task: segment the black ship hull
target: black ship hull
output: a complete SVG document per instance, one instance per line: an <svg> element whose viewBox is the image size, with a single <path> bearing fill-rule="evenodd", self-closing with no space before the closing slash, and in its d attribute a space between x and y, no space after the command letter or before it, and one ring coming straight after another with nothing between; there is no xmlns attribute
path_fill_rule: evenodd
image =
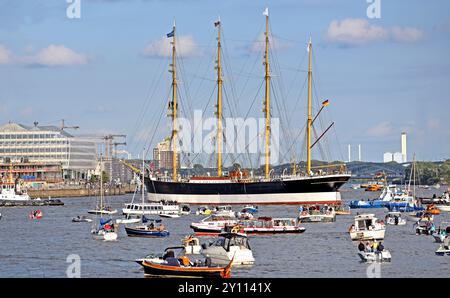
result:
<svg viewBox="0 0 450 298"><path fill-rule="evenodd" d="M338 189L349 180L350 175L344 174L332 175L312 177L305 177L271 181L251 182L209 182L176 182L157 180L146 178L145 182L150 200L173 200L180 203L197 204L341 204L341 198Z"/></svg>

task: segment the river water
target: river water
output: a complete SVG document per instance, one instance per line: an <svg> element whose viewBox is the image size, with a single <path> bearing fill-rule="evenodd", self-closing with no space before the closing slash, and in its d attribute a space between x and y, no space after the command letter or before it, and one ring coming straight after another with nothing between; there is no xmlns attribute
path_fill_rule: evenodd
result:
<svg viewBox="0 0 450 298"><path fill-rule="evenodd" d="M64 198L65 206L41 207L44 217L38 220L30 220L27 215L34 207L1 208L3 217L0 221L0 277L66 277L66 270L70 264L67 260L68 256L74 254L79 256L81 261L81 277L144 277L142 267L133 261L152 252L159 253L169 246L177 246L181 244L181 239L193 231L188 227L191 222L201 220L201 216L191 215L173 219L163 219L164 223L171 233L169 237L157 239L127 237L124 228L120 226L119 239L115 242L105 242L92 239L90 232L92 223L71 223L72 216L87 215L86 211L94 206L96 198L92 197ZM361 263L357 254L356 244L351 241L347 230L352 223L355 214L365 210L352 210L352 215L339 215L334 223L303 224L306 228L306 233L295 235L250 236L250 242L256 262L251 268L232 269L232 277L367 277L367 272L380 273L382 277L447 277L450 273L450 256L436 256L434 252L439 246L431 236L415 235L412 222L408 221L407 226L388 226L384 242L385 248L390 250L392 257L392 263L383 263L380 267L374 268L365 263ZM259 215L278 217L296 217L298 206L263 206L259 207ZM347 202L354 199L373 198L380 195L359 189L354 190L345 186L342 190L343 201ZM131 200L131 195L108 197L109 204L120 211L124 203ZM440 195L445 188L440 189L418 190L419 195L430 196L434 193ZM435 216L435 222L450 221L450 212ZM387 209L368 209L367 212L374 213L380 218L384 218ZM236 211L241 209L236 205Z"/></svg>

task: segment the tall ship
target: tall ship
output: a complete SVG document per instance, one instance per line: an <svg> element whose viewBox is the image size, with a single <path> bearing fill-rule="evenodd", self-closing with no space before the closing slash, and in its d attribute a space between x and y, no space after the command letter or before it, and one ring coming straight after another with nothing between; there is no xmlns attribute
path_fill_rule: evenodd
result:
<svg viewBox="0 0 450 298"><path fill-rule="evenodd" d="M307 82L308 86L307 107L306 142L306 168L303 172L297 171L295 164L291 173L276 176L270 165L271 119L271 81L269 54L270 45L269 34L269 14L267 9L262 13L265 17L264 66L265 70L264 81L265 88L264 92L265 96L263 112L265 120L264 149L264 174L259 176L249 175L249 171L237 169L228 173L224 171L222 158L224 146L222 104L222 94L223 82L221 48L221 24L220 20L214 23L217 30L217 51L216 66L217 100L215 113L217 118L217 132L215 145L217 154L217 176L197 176L181 177L178 172L177 143L177 81L176 48L176 33L175 22L172 30L166 37L172 38L171 43L172 55L170 72L172 76L171 97L169 104L170 114L172 121L171 143L172 155L172 172L170 177L152 174L144 178L150 201L168 200L191 204L324 204L337 205L342 203L339 188L349 180L351 176L344 164L329 166L331 165L313 167L311 160L311 151L314 146L331 127L333 123L313 142L312 136L313 124L322 109L328 104L328 100L323 102L319 112L313 117L312 100L312 53L313 49L311 39L308 43L308 75Z"/></svg>

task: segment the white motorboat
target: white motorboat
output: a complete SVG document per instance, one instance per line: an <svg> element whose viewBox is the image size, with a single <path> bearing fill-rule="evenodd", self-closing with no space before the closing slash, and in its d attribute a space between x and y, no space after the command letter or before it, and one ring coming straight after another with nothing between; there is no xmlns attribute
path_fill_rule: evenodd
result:
<svg viewBox="0 0 450 298"><path fill-rule="evenodd" d="M191 210L189 206L187 205L181 205L180 209L181 207L180 214L183 215L187 215L191 214Z"/></svg>
<svg viewBox="0 0 450 298"><path fill-rule="evenodd" d="M352 240L367 240L371 239L380 240L384 239L385 233L385 224L381 221L376 218L374 214L361 214L355 216L354 223L349 229L349 232Z"/></svg>
<svg viewBox="0 0 450 298"><path fill-rule="evenodd" d="M123 214L130 215L143 215L141 214L147 215L170 214L180 214L180 207L176 202L172 202L158 201L159 202L139 203L129 203L125 204L125 208L122 209Z"/></svg>
<svg viewBox="0 0 450 298"><path fill-rule="evenodd" d="M333 207L329 207L325 205L326 206L300 207L299 212L298 220L303 223L307 223L328 222L332 222L336 221L336 213L334 208Z"/></svg>
<svg viewBox="0 0 450 298"><path fill-rule="evenodd" d="M193 229L195 233L199 233L216 234L221 232L227 226L232 226L236 225L239 221L236 217L227 215L223 215L211 214L211 215L203 219L199 222L195 223L191 223L190 227Z"/></svg>
<svg viewBox="0 0 450 298"><path fill-rule="evenodd" d="M19 187L14 184L9 183L5 183L4 185L3 183L0 192L0 200L11 201L26 201L31 200L30 196L24 191L20 190Z"/></svg>
<svg viewBox="0 0 450 298"><path fill-rule="evenodd" d="M442 256L446 255L450 255L450 239L447 237L445 237L439 247L434 254Z"/></svg>
<svg viewBox="0 0 450 298"><path fill-rule="evenodd" d="M198 238L197 238L192 235L187 235L182 241L182 242L184 249L184 253L187 254L201 254L202 247Z"/></svg>
<svg viewBox="0 0 450 298"><path fill-rule="evenodd" d="M385 218L386 224L393 225L406 225L406 219L401 216L403 215L399 212L395 211L388 213Z"/></svg>
<svg viewBox="0 0 450 298"><path fill-rule="evenodd" d="M220 233L217 239L208 246L203 248L201 253L206 257L211 259L211 263L217 265L227 265L234 258L233 266L246 265L250 265L254 264L255 260L251 249L248 242L248 238L246 234L238 233Z"/></svg>
<svg viewBox="0 0 450 298"><path fill-rule="evenodd" d="M384 250L380 252L379 251L375 252L370 252L362 251L358 252L358 254L362 261L367 262L390 262L391 260L391 255L389 251L390 250Z"/></svg>

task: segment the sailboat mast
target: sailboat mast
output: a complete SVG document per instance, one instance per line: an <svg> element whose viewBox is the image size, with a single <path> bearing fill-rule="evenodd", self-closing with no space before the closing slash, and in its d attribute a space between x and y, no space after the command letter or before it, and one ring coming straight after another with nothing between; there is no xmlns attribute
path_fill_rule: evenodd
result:
<svg viewBox="0 0 450 298"><path fill-rule="evenodd" d="M264 56L265 60L264 62L265 68L265 102L264 100L265 105L264 109L265 115L265 178L267 179L269 178L270 148L270 137L271 129L270 124L271 120L270 109L270 79L269 56L269 15L267 7L264 13L266 17L265 43L265 52Z"/></svg>
<svg viewBox="0 0 450 298"><path fill-rule="evenodd" d="M100 210L103 210L103 166L102 153L100 156Z"/></svg>
<svg viewBox="0 0 450 298"><path fill-rule="evenodd" d="M307 117L307 166L306 171L308 176L311 175L311 139L312 117L312 46L311 37L308 44L308 54L309 52L308 63L308 105L307 109L308 113Z"/></svg>
<svg viewBox="0 0 450 298"><path fill-rule="evenodd" d="M173 175L172 177L173 181L177 181L177 145L176 147L177 141L177 89L176 66L176 42L175 44L176 31L175 20L173 25L172 46L172 59L171 68L170 72L172 73L172 101L171 105L172 111L172 155Z"/></svg>
<svg viewBox="0 0 450 298"><path fill-rule="evenodd" d="M144 204L144 189L145 177L144 179L145 171L145 147L143 151L142 166L142 181L141 188L142 200L142 204ZM142 206L143 209L142 209L144 212L144 207Z"/></svg>
<svg viewBox="0 0 450 298"><path fill-rule="evenodd" d="M217 113L216 111L217 119L217 150L218 154L217 159L218 177L222 176L222 139L223 135L222 118L222 85L223 81L222 77L221 54L221 24L220 19L214 24L218 28L217 47L217 84L218 88L217 99Z"/></svg>

